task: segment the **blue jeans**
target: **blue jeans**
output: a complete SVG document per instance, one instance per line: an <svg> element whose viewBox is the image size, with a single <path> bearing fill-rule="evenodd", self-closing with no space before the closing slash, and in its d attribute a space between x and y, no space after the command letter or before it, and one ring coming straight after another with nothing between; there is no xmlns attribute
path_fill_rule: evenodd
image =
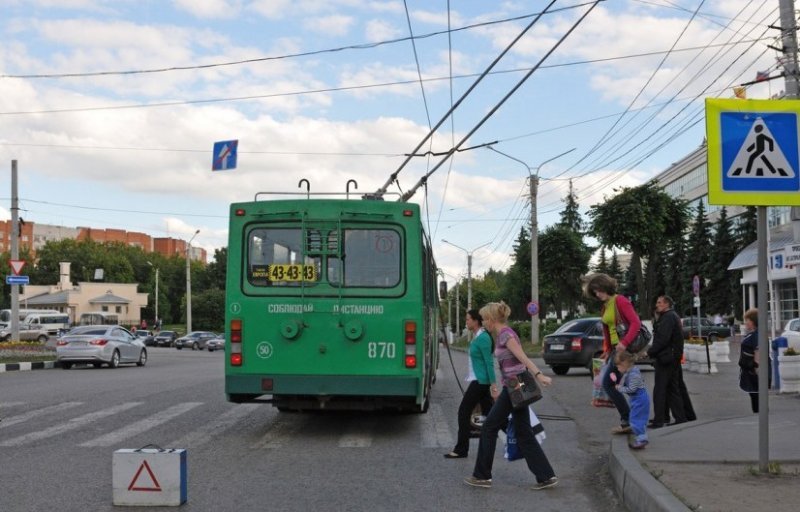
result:
<svg viewBox="0 0 800 512"><path fill-rule="evenodd" d="M511 414L519 448L523 455L529 469L536 477L537 482L543 482L555 476L554 472L544 452L536 439L530 424L530 415L528 407L513 410L507 389L505 385L499 396L492 407L482 427L481 435L473 477L480 479L491 479L494 458L498 433L501 428L508 424L508 416Z"/></svg>
<svg viewBox="0 0 800 512"><path fill-rule="evenodd" d="M621 425L625 426L629 425L630 409L626 399L622 393L616 389L616 384L621 381L621 375L614 362L614 349L612 351L603 370L602 385L604 390L617 409L620 415L620 421ZM610 379L612 374L616 375L616 383Z"/></svg>

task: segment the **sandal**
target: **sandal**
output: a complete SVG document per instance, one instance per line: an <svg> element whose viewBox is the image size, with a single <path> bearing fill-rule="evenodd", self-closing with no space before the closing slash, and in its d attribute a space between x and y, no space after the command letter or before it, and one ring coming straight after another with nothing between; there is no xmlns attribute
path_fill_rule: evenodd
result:
<svg viewBox="0 0 800 512"><path fill-rule="evenodd" d="M466 458L467 456L466 454L462 455L453 451L446 454L444 454L444 458L449 459Z"/></svg>

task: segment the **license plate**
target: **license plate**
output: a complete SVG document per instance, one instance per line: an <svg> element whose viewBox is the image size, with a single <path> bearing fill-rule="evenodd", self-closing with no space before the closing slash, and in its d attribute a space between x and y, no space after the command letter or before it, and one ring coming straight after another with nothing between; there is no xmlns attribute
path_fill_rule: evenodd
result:
<svg viewBox="0 0 800 512"><path fill-rule="evenodd" d="M551 345L550 346L551 350L555 351L559 351L564 350L564 347L566 347L562 344L553 344Z"/></svg>

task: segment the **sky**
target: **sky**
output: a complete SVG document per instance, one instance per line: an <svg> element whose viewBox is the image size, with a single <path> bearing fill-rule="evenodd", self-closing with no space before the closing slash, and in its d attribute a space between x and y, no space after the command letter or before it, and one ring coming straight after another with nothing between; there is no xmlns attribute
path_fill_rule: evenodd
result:
<svg viewBox="0 0 800 512"><path fill-rule="evenodd" d="M778 0L561 0L557 1L363 0L0 0L0 169L0 218L10 219L10 161L18 160L20 216L37 223L140 231L155 237L191 238L213 257L214 249L226 246L229 204L253 199L257 192L287 193L268 197L303 197L300 179L308 179L311 193L345 192L347 180L356 180L358 194L376 192L399 170L385 197L389 201L414 188L424 175L437 168L409 200L420 204L438 263L450 284L467 274L467 254L473 255L472 276L512 265L515 238L530 221L529 174L538 174L537 217L540 231L557 222L571 184L583 213L622 187L643 184L701 145L705 136L704 97L733 97L732 86L754 81L757 70L779 75L774 25L779 24ZM211 172L213 143L238 139L237 169ZM747 86L747 98L767 98L783 89L782 78Z"/></svg>

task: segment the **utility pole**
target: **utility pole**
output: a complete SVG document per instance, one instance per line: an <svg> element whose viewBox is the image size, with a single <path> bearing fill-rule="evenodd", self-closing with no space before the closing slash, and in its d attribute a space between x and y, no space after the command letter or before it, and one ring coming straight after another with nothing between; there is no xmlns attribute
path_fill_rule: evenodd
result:
<svg viewBox="0 0 800 512"><path fill-rule="evenodd" d="M186 306L187 336L192 330L192 321L191 298L191 274L190 270L191 250L191 243L197 234L201 231L198 229L187 243L186 254Z"/></svg>
<svg viewBox="0 0 800 512"><path fill-rule="evenodd" d="M479 249L484 247L490 244L490 241L484 244L475 248L471 252L459 246L446 240L442 240L442 242L457 248L463 251L467 254L468 271L467 273L468 289L467 310L472 309L472 275L471 271L472 265L472 254Z"/></svg>
<svg viewBox="0 0 800 512"><path fill-rule="evenodd" d="M794 0L779 0L781 39L783 54L783 65L785 85L785 99L794 100L798 99L798 63L797 28ZM762 473L767 473L769 469L769 460L768 379L767 372L759 372L759 452L759 468ZM766 207L758 207L758 226L759 262L766 264L767 247L762 247L761 235L765 237L763 244L766 245L766 221L761 219L762 215L766 216ZM766 330L759 330L759 364L761 368L767 368L769 347ZM794 244L800 244L800 207L794 206L790 208ZM766 314L762 315L762 305L766 307L766 290L762 293L762 270L760 265L758 269L758 287L759 323L766 320ZM800 264L796 268L796 286L800 305ZM766 280L766 267L764 272Z"/></svg>
<svg viewBox="0 0 800 512"><path fill-rule="evenodd" d="M17 160L12 160L11 177L11 214L12 218L10 244L11 242L11 260L19 260L19 224L18 191L17 164ZM20 339L19 330L19 285L11 284L11 317L10 321L11 333L11 340L17 341Z"/></svg>
<svg viewBox="0 0 800 512"><path fill-rule="evenodd" d="M530 200L531 208L530 221L531 239L530 244L531 254L530 258L531 274L531 302L538 304L539 300L538 252L538 231L537 208L537 200L539 176L539 171L542 166L575 150L576 148L571 149L542 162L536 167L532 168L523 161L489 146L489 149L521 164L525 166L529 174ZM538 315L531 315L531 343L536 345L539 341L539 322Z"/></svg>
<svg viewBox="0 0 800 512"><path fill-rule="evenodd" d="M783 53L783 65L785 85L785 99L797 99L800 94L798 83L798 61L797 28L794 0L780 0L779 5L782 49ZM793 230L793 241L795 245L800 244L800 207L794 206L791 209L791 219ZM796 265L796 285L798 300L800 302L800 265Z"/></svg>

